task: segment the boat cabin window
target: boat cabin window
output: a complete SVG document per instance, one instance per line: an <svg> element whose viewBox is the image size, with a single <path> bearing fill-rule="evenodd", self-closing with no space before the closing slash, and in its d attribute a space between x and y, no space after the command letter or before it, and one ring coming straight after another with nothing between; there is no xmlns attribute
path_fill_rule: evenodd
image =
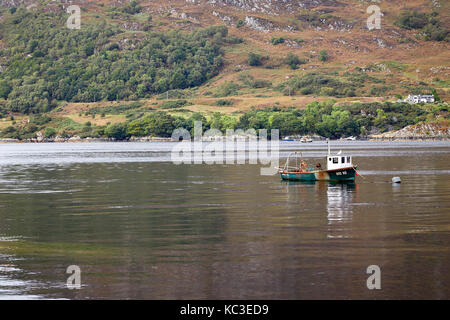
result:
<svg viewBox="0 0 450 320"><path fill-rule="evenodd" d="M351 159L349 155L347 158L347 163L351 163Z"/></svg>
<svg viewBox="0 0 450 320"><path fill-rule="evenodd" d="M338 157L334 157L333 159L333 163L335 164L339 163L339 158Z"/></svg>
<svg viewBox="0 0 450 320"><path fill-rule="evenodd" d="M341 163L345 163L345 157L342 157L341 159Z"/></svg>

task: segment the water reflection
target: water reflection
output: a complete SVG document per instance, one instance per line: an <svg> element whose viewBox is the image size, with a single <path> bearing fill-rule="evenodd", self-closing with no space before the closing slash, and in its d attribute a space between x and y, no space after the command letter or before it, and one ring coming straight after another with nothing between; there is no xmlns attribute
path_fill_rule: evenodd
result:
<svg viewBox="0 0 450 320"><path fill-rule="evenodd" d="M286 199L289 207L300 204L303 206L314 206L314 202L320 202L326 199L326 213L328 229L327 238L351 237L345 228L345 223L350 223L353 217L354 198L357 198L358 186L355 182L339 183L333 183L321 181L281 181L282 185L284 185L287 195ZM317 212L319 216L323 213Z"/></svg>
<svg viewBox="0 0 450 320"><path fill-rule="evenodd" d="M25 150L0 155L0 298L126 299L304 299L449 298L450 278L444 267L449 265L450 207L448 165L450 152L434 153L427 150L450 148L439 144L426 150L411 149L417 157L396 156L394 148L384 149L377 144L367 143L366 157L357 157L361 168L374 173L354 184L335 184L324 182L281 182L279 177L260 176L260 166L242 165L189 165L175 166L167 162L143 162L142 150L150 157L151 144L110 144L111 157L104 163L96 163L91 159L105 156L96 153L103 145L47 145L42 148L66 149L72 153L74 163L52 164L60 159L50 150L48 155L39 147L24 145ZM367 290L365 269L372 263L383 267L383 290L377 293ZM67 265L79 265L83 271L83 290L68 290L65 285ZM425 164L430 174L420 171L415 175L401 175L403 182L400 186L391 186L392 172L411 171ZM49 161L39 165L20 164L31 147L40 152L30 157L50 157ZM119 152L118 161L114 156L116 150L130 148L126 164ZM378 155L375 162L370 154L376 147Z"/></svg>
<svg viewBox="0 0 450 320"><path fill-rule="evenodd" d="M0 300L5 299L11 300L20 299L39 299L40 296L26 293L34 287L40 286L35 281L23 280L22 277L25 272L21 269L15 263L18 259L13 256L4 254L0 254Z"/></svg>
<svg viewBox="0 0 450 320"><path fill-rule="evenodd" d="M347 221L347 220L351 220L353 212L352 206L353 198L353 193L356 189L356 184L329 184L327 191L327 216L329 224Z"/></svg>
<svg viewBox="0 0 450 320"><path fill-rule="evenodd" d="M354 193L357 189L355 183L341 183L339 184L329 184L327 191L327 207L328 231L327 238L348 238L350 235L347 228L345 228L344 223L351 222L353 215L353 197Z"/></svg>

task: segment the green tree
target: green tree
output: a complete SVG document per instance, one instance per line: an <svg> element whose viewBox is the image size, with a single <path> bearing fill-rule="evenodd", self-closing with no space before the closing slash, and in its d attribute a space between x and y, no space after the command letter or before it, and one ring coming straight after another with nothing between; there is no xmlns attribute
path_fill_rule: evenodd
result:
<svg viewBox="0 0 450 320"><path fill-rule="evenodd" d="M338 135L337 128L338 128L336 119L331 115L327 114L323 114L322 117L321 121L317 126L317 133L322 136L327 137L337 137Z"/></svg>
<svg viewBox="0 0 450 320"><path fill-rule="evenodd" d="M127 124L127 127L126 132L127 136L136 136L134 137L145 136L147 133L147 129L145 125L145 122L141 120L134 120Z"/></svg>
<svg viewBox="0 0 450 320"><path fill-rule="evenodd" d="M252 128L256 130L259 129L270 129L269 120L270 113L262 111L258 111L251 115L248 121L248 128Z"/></svg>
<svg viewBox="0 0 450 320"><path fill-rule="evenodd" d="M248 55L248 64L251 66L260 66L262 63L262 57L259 55L252 52L251 51Z"/></svg>
<svg viewBox="0 0 450 320"><path fill-rule="evenodd" d="M278 129L281 137L284 136L296 134L304 134L305 132L302 123L301 118L292 113L288 112L280 112L272 114L269 118L270 129Z"/></svg>
<svg viewBox="0 0 450 320"><path fill-rule="evenodd" d="M440 97L437 92L436 89L433 88L432 91L432 95L434 96L435 102L439 102L441 101Z"/></svg>
<svg viewBox="0 0 450 320"><path fill-rule="evenodd" d="M133 0L128 4L122 8L122 11L129 14L135 14L141 12L142 9L140 5L137 1Z"/></svg>
<svg viewBox="0 0 450 320"><path fill-rule="evenodd" d="M329 56L327 51L325 50L321 50L319 53L319 60L323 62L325 62L329 60Z"/></svg>
<svg viewBox="0 0 450 320"><path fill-rule="evenodd" d="M227 81L217 89L217 93L214 95L217 97L224 97L237 94L239 89L239 85L232 81Z"/></svg>
<svg viewBox="0 0 450 320"><path fill-rule="evenodd" d="M56 129L51 127L46 127L48 128L45 128L43 136L45 137L43 138L51 138L55 136L57 132L57 130Z"/></svg>
<svg viewBox="0 0 450 320"><path fill-rule="evenodd" d="M128 138L127 129L127 125L124 123L115 123L117 124L112 124L108 125L105 129L105 133L107 137L113 138L119 140L123 140L127 138Z"/></svg>
<svg viewBox="0 0 450 320"><path fill-rule="evenodd" d="M159 137L171 137L172 133L175 128L173 122L174 124L174 118L167 114L162 112L158 112L150 115L146 120L148 127L148 134L152 136Z"/></svg>
<svg viewBox="0 0 450 320"><path fill-rule="evenodd" d="M374 121L374 125L378 128L384 130L386 127L388 123L387 116L384 110L382 109L376 109L377 115Z"/></svg>
<svg viewBox="0 0 450 320"><path fill-rule="evenodd" d="M285 60L286 64L290 66L290 68L294 70L297 69L298 69L298 65L302 63L302 62L298 56L292 53L288 53L288 54Z"/></svg>
<svg viewBox="0 0 450 320"><path fill-rule="evenodd" d="M7 99L8 96L12 89L12 88L8 83L6 80L0 80L0 98Z"/></svg>

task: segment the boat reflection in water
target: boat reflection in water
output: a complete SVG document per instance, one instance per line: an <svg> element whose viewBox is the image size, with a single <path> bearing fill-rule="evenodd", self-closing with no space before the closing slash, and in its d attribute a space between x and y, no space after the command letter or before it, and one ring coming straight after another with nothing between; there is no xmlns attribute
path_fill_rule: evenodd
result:
<svg viewBox="0 0 450 320"><path fill-rule="evenodd" d="M356 189L356 183L345 184L339 183L341 184L329 184L327 191L327 197L328 201L327 205L328 219L329 223L337 222L342 221L351 220L353 211L352 207L353 197L353 193Z"/></svg>
<svg viewBox="0 0 450 320"><path fill-rule="evenodd" d="M291 195L290 200L294 197L299 198L299 202L305 204L303 207L310 206L311 208L315 206L314 201L323 202L320 200L326 198L326 208L322 208L326 213L328 227L327 238L345 238L350 237L349 229L346 228L347 224L352 221L353 215L353 203L357 195L359 185L352 181L346 182L337 182L337 183L321 181L281 181L289 187L294 187L299 191L288 193ZM316 212L319 214L322 212Z"/></svg>
<svg viewBox="0 0 450 320"><path fill-rule="evenodd" d="M357 191L357 184L353 183L344 183L332 184L330 183L327 190L327 204L328 234L328 238L345 238L350 237L348 230L345 226L347 222L351 222L353 215L353 197Z"/></svg>

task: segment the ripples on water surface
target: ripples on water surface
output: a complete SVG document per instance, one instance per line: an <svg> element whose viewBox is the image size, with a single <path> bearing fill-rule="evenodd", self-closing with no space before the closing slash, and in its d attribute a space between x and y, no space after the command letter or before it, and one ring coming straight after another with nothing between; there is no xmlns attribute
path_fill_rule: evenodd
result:
<svg viewBox="0 0 450 320"><path fill-rule="evenodd" d="M450 233L450 142L338 142L333 148L353 155L363 177L359 177L356 184L302 183L281 182L278 176L260 176L260 165L174 165L170 163L171 143L0 144L0 299L81 298L206 299L318 299L449 298L450 277L448 273ZM325 143L300 144L281 142L281 156L285 158L290 151L301 151L310 163L320 162L326 151ZM380 265L382 273L382 291L372 291L366 288L366 268L371 264ZM65 288L68 265L80 265L82 272L82 290L72 290ZM391 185L393 175L402 177L402 185Z"/></svg>

